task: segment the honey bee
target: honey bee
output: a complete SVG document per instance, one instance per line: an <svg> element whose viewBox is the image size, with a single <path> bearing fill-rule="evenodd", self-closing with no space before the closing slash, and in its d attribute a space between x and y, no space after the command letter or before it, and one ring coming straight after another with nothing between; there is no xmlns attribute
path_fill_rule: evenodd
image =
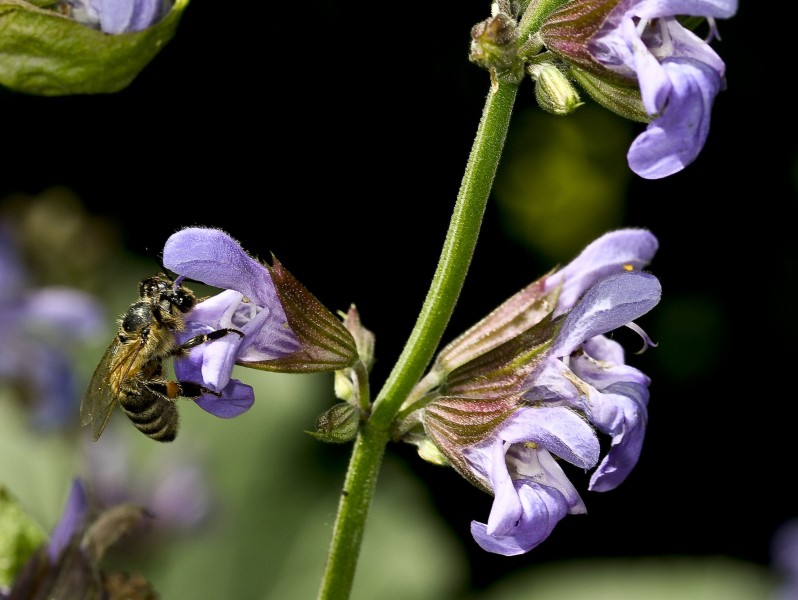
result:
<svg viewBox="0 0 798 600"><path fill-rule="evenodd" d="M193 337L180 344L175 335L185 327L185 316L199 302L193 292L181 284L176 284L163 273L143 280L139 284L139 299L120 317L118 333L100 361L90 381L80 405L81 424L85 426L91 424L93 441L97 441L102 433L117 402L138 429L152 439L166 443L175 439L178 426L178 413L175 401L178 397L196 398L205 393L221 397L220 393L193 382L167 380L164 374L164 363L168 358L186 355L189 349L234 333L243 337L243 333L235 329L221 329Z"/></svg>

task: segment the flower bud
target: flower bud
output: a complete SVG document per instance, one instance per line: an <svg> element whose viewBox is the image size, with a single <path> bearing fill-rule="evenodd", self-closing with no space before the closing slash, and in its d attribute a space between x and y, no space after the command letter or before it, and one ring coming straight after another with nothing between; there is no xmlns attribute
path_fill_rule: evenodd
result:
<svg viewBox="0 0 798 600"><path fill-rule="evenodd" d="M354 305L352 305L346 315L343 316L343 325L352 335L356 346L359 359L365 366L367 370L370 370L374 362L374 357L375 335L369 330L364 327L360 319L359 313Z"/></svg>
<svg viewBox="0 0 798 600"><path fill-rule="evenodd" d="M432 440L424 436L419 436L415 439L407 435L403 441L415 444L417 447L418 456L427 462L440 466L449 466L451 464L447 458L438 448Z"/></svg>
<svg viewBox="0 0 798 600"><path fill-rule="evenodd" d="M567 115L583 104L576 89L571 84L563 73L552 63L531 64L527 69L535 83L535 95L540 107L550 113L557 115Z"/></svg>
<svg viewBox="0 0 798 600"><path fill-rule="evenodd" d="M495 15L475 25L471 31L472 39L469 56L471 61L490 71L493 76L499 79L517 82L523 78L523 61L519 58L517 50L517 36L516 21L511 17L503 12L499 12Z"/></svg>
<svg viewBox="0 0 798 600"><path fill-rule="evenodd" d="M322 441L333 443L344 443L352 440L356 435L358 430L360 419L360 411L350 403L344 402L335 405L323 413L317 418L315 426L315 431L309 433L318 439Z"/></svg>

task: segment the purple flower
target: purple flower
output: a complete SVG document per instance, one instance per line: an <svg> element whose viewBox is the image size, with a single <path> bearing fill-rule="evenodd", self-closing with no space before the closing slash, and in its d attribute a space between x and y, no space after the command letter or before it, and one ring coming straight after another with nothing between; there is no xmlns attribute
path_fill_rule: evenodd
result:
<svg viewBox="0 0 798 600"><path fill-rule="evenodd" d="M776 576L779 580L776 594L773 600L796 600L798 596L798 518L793 518L778 527L771 541L771 551L772 567Z"/></svg>
<svg viewBox="0 0 798 600"><path fill-rule="evenodd" d="M604 25L590 41L589 50L595 59L609 69L623 76L637 79L646 113L654 119L632 144L628 154L629 167L642 178L653 179L665 177L681 170L698 156L708 135L712 105L716 96L725 86L725 64L708 44L677 21L676 15L707 17L715 28L712 19L733 17L737 9L737 0L621 0L609 15Z"/></svg>
<svg viewBox="0 0 798 600"><path fill-rule="evenodd" d="M33 407L33 426L46 431L71 421L79 395L70 351L78 341L86 341L102 332L104 324L102 307L94 298L78 290L65 287L29 288L26 281L24 270L8 237L0 229L0 377L16 382Z"/></svg>
<svg viewBox="0 0 798 600"><path fill-rule="evenodd" d="M587 512L585 506L578 493L552 455L584 469L590 469L598 460L599 444L594 432L586 422L572 410L562 407L526 407L519 408L485 443L466 449L465 455L478 478L487 480L494 495L494 502L487 524L473 521L471 527L472 534L479 545L488 551L505 555L523 554L542 542L565 515Z"/></svg>
<svg viewBox="0 0 798 600"><path fill-rule="evenodd" d="M163 265L179 275L226 290L199 303L187 316L186 329L177 335L181 344L191 337L226 328L238 330L244 335L229 334L212 342L201 344L191 350L189 356L175 360L175 372L179 380L196 382L221 393L221 397L205 394L196 399L198 405L214 415L225 418L237 416L249 408L255 400L252 388L230 377L235 363L266 361L286 356L298 350L300 345L288 322L268 269L245 252L237 241L219 229L201 228L186 228L172 235L164 245Z"/></svg>
<svg viewBox="0 0 798 600"><path fill-rule="evenodd" d="M448 396L436 398L424 408L424 429L454 467L475 484L493 494L495 498L487 523L472 522L472 534L479 545L491 552L509 555L525 553L543 541L566 514L585 513L584 503L555 458L589 470L599 463L600 448L596 430L611 437L611 447L591 477L590 490L605 491L620 485L639 459L647 419L648 377L625 363L622 347L604 335L624 325L637 329L632 322L653 308L660 300L661 288L655 276L638 271L650 261L658 246L656 238L646 230L630 229L609 233L590 244L577 258L561 270L543 278L516 295L441 353L455 369L438 384ZM519 385L508 371L507 364L525 374ZM510 334L521 340L534 340L534 346L519 349ZM524 323L522 332L511 328L514 323ZM494 336L501 342L497 347L488 341ZM502 359L494 362L491 353Z"/></svg>
<svg viewBox="0 0 798 600"><path fill-rule="evenodd" d="M34 552L16 575L11 588L9 598L90 598L130 597L119 592L132 577L123 572L115 573L101 572L99 563L107 549L121 537L139 525L146 513L140 508L130 505L118 505L95 515L85 484L81 479L75 478L72 482L69 495L62 515L53 531L49 544L43 545ZM154 591L147 581L138 576L136 582L141 592L140 597L154 597Z"/></svg>
<svg viewBox="0 0 798 600"><path fill-rule="evenodd" d="M172 6L171 0L68 0L74 20L86 25L97 28L108 34L116 34L141 31L155 24L164 18Z"/></svg>
<svg viewBox="0 0 798 600"><path fill-rule="evenodd" d="M75 537L81 535L86 524L89 512L89 505L87 492L83 481L77 478L72 481L69 495L61 517L53 531L47 552L50 563L55 564L68 547Z"/></svg>

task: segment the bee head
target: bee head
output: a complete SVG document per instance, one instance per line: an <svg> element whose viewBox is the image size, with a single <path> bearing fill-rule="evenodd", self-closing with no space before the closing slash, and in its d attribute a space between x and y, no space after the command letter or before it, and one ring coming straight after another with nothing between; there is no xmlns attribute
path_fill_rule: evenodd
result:
<svg viewBox="0 0 798 600"><path fill-rule="evenodd" d="M141 299L160 305L161 310L167 313L171 313L175 309L183 313L189 312L196 304L196 298L193 292L189 289L182 286L179 282L175 282L163 275L157 275L145 279L140 282L139 291Z"/></svg>
<svg viewBox="0 0 798 600"><path fill-rule="evenodd" d="M157 301L163 298L165 294L172 293L172 282L168 279L158 274L157 276L149 277L141 281L139 285L139 294L142 300L153 300Z"/></svg>

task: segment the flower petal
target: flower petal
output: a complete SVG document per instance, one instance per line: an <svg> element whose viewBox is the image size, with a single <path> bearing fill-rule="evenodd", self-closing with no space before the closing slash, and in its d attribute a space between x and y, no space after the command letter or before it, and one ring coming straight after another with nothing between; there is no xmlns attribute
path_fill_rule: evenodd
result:
<svg viewBox="0 0 798 600"><path fill-rule="evenodd" d="M571 309L581 295L598 281L612 274L620 272L629 267L638 270L646 266L652 259L658 248L658 240L649 230L629 228L607 233L592 242L572 261L562 269L546 279L544 291L548 292L558 286L563 285L554 316L562 314Z"/></svg>
<svg viewBox="0 0 798 600"><path fill-rule="evenodd" d="M88 496L83 482L76 477L72 482L69 495L62 515L53 532L48 549L48 556L51 563L55 564L61 554L69 544L75 534L81 531L88 513Z"/></svg>
<svg viewBox="0 0 798 600"><path fill-rule="evenodd" d="M661 286L657 278L649 274L632 272L615 275L605 278L592 287L568 314L557 339L552 345L551 354L555 356L568 356L589 338L606 333L633 321L650 310L659 302L661 295Z"/></svg>
<svg viewBox="0 0 798 600"><path fill-rule="evenodd" d="M518 410L500 426L496 435L508 443L533 442L574 465L587 469L595 466L599 456L599 444L591 427L580 417L570 409L563 407L525 407Z"/></svg>
<svg viewBox="0 0 798 600"><path fill-rule="evenodd" d="M206 393L195 400L196 404L206 411L220 418L233 418L247 411L254 403L254 391L252 387L243 383L236 379L230 379L228 383L222 392L222 397L217 397Z"/></svg>
<svg viewBox="0 0 798 600"><path fill-rule="evenodd" d="M648 179L657 179L665 177L681 170L695 160L705 143L709 130L712 105L722 85L722 79L714 69L702 63L688 59L669 59L663 64L673 85L667 106L662 115L649 124L644 132L637 137L630 147L627 157L630 168L641 177Z"/></svg>
<svg viewBox="0 0 798 600"><path fill-rule="evenodd" d="M633 3L632 11L640 18L647 19L680 15L684 15L721 18L730 18L737 12L738 0L641 0Z"/></svg>
<svg viewBox="0 0 798 600"><path fill-rule="evenodd" d="M476 521L472 521L471 532L476 542L486 551L507 556L522 554L532 549L548 537L555 526L568 512L568 505L562 494L556 489L523 480L514 482L523 508L521 517L517 524L509 533L502 535L489 535L487 526Z"/></svg>
<svg viewBox="0 0 798 600"><path fill-rule="evenodd" d="M622 483L637 464L642 449L647 421L647 409L640 399L641 389L619 385L608 388L607 392L590 399L591 410L590 417L600 430L612 436L611 448L592 475L588 489L599 492L612 490Z"/></svg>
<svg viewBox="0 0 798 600"><path fill-rule="evenodd" d="M163 258L164 266L176 273L218 288L236 290L262 306L275 306L280 304L276 291L266 267L248 255L236 240L221 230L195 227L181 230L171 236L164 245Z"/></svg>
<svg viewBox="0 0 798 600"><path fill-rule="evenodd" d="M71 288L48 287L38 289L28 294L25 299L25 312L26 326L34 328L46 328L49 333L58 335L60 339L73 341L75 337L87 339L103 331L104 323L104 311L100 303L87 294Z"/></svg>
<svg viewBox="0 0 798 600"><path fill-rule="evenodd" d="M571 358L571 370L589 386L584 400L586 414L599 430L613 437L610 450L592 476L589 489L593 491L607 491L616 487L625 480L638 461L644 439L648 416L649 378L637 369L622 363L616 364L592 357L587 348L584 354Z"/></svg>

